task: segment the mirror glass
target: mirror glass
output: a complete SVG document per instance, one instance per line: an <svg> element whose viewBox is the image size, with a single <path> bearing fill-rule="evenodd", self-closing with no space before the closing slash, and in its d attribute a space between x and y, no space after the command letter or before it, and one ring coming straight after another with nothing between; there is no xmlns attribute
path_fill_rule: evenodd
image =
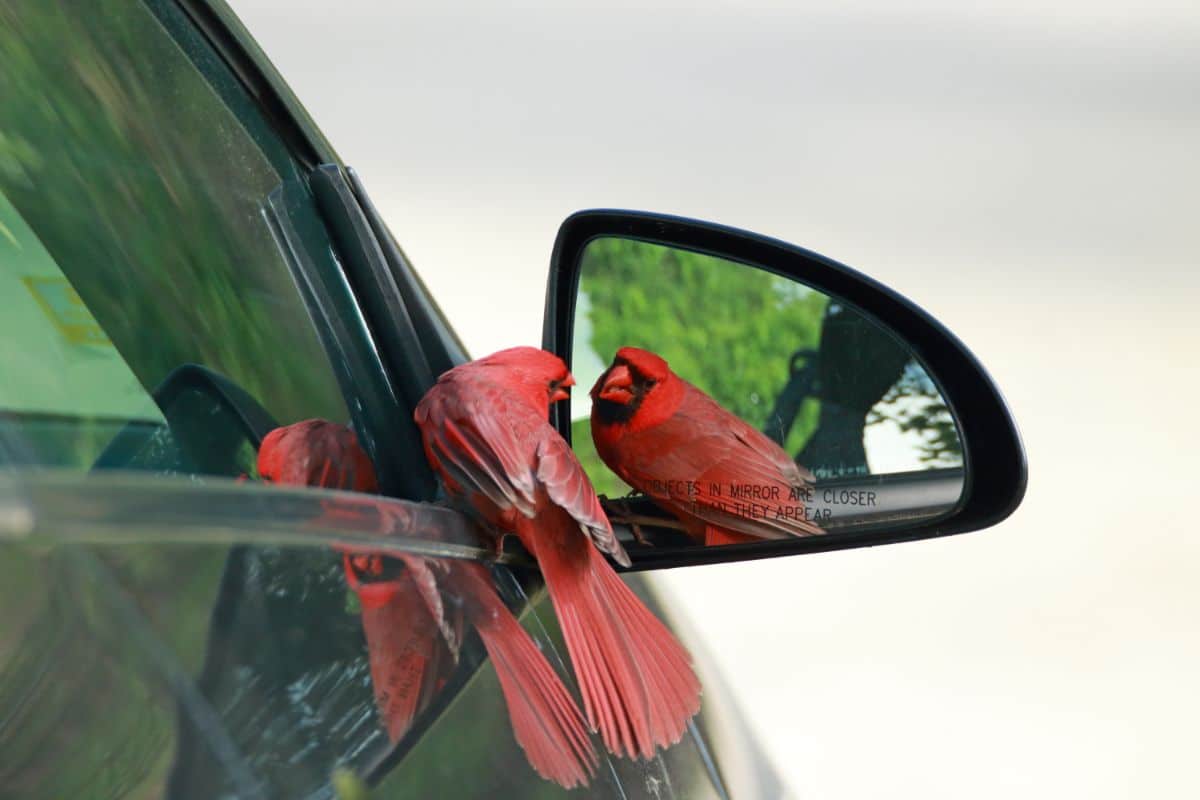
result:
<svg viewBox="0 0 1200 800"><path fill-rule="evenodd" d="M741 263L640 240L603 236L588 243L582 253L570 364L577 383L571 402L573 447L614 517L650 543L724 544L801 535L816 535L925 521L949 512L959 499L964 483L962 448L954 416L935 381L901 338L845 302L789 278Z"/></svg>

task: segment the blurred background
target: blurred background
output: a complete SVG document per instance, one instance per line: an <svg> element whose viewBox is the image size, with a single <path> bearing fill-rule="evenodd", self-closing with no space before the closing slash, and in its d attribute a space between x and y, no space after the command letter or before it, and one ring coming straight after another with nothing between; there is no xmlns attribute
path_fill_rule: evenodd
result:
<svg viewBox="0 0 1200 800"><path fill-rule="evenodd" d="M573 210L602 206L648 209L719 221L797 243L863 270L924 306L971 346L1007 395L1028 446L1031 482L1026 502L1011 520L985 532L923 543L659 573L657 580L698 628L748 719L795 796L828 798L1193 797L1200 789L1193 758L1200 715L1199 538L1189 517L1198 430L1193 408L1200 384L1196 242L1200 147L1200 13L1185 4L1098 2L911 3L857 2L821 7L795 3L664 2L586 6L294 0L229 0L368 190L474 355L540 340L546 274L556 226Z"/></svg>

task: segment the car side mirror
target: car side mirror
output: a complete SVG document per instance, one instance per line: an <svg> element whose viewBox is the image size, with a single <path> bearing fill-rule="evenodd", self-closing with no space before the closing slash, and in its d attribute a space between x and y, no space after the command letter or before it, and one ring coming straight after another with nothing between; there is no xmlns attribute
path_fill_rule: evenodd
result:
<svg viewBox="0 0 1200 800"><path fill-rule="evenodd" d="M555 244L549 282L543 346L568 362L578 383L572 401L553 406L554 424L570 442L602 496L637 569L748 559L906 541L982 529L1004 519L1020 504L1026 485L1026 459L1014 421L992 380L966 347L932 317L895 292L837 262L784 242L713 224L649 213L599 210L579 212L564 221ZM672 389L657 385L669 373Z"/></svg>

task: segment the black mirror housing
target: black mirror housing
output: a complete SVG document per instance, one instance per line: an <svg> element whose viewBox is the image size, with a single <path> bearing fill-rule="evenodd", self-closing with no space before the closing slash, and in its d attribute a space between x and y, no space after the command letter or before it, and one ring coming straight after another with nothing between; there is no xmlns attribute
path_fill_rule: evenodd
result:
<svg viewBox="0 0 1200 800"><path fill-rule="evenodd" d="M982 529L1000 522L1015 510L1023 498L1027 481L1026 458L1016 424L993 380L965 345L929 314L899 294L851 268L813 252L771 238L715 224L654 213L611 210L587 210L572 215L561 225L554 247L548 284L543 346L572 365L577 301L586 248L597 240L620 239L694 253L761 270L801 284L847 306L889 332L928 371L957 424L957 443L961 446L962 488L957 500L941 514L927 519L891 524L878 522L863 529L718 546L671 545L629 549L635 570L745 560L917 540ZM570 410L564 402L552 406L553 421L560 433L571 441Z"/></svg>

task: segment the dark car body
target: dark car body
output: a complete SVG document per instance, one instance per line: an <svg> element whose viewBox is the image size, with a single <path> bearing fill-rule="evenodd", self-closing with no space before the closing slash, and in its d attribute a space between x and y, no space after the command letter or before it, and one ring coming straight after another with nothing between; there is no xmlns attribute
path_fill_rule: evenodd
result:
<svg viewBox="0 0 1200 800"><path fill-rule="evenodd" d="M513 740L495 676L477 642L467 648L451 683L408 736L393 744L382 733L373 703L361 628L330 544L358 541L434 557L488 558L469 537L430 542L417 528L396 536L393 519L438 496L410 412L435 376L468 356L362 189L227 7L218 0L103 0L92 5L20 0L0 10L0 233L13 243L16 307L28 323L9 318L4 381L12 383L0 420L0 651L0 786L20 797L326 797L335 795L334 772L346 768L372 786L371 797L555 797L566 792L532 772ZM646 763L606 759L591 786L573 796L624 798L780 796L780 787L705 659L702 644L679 630L696 655L706 690L703 709L681 743ZM352 424L375 463L386 500L233 483L254 470L254 448L272 426L318 415ZM502 594L564 677L564 648L535 572L517 556L493 567ZM669 620L638 575L629 582Z"/></svg>

